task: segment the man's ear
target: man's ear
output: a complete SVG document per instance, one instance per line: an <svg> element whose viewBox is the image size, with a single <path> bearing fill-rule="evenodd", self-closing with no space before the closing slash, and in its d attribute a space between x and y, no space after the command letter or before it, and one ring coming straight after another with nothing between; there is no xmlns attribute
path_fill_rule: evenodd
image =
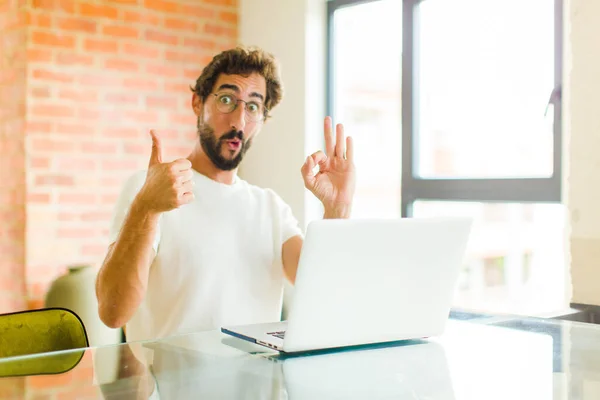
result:
<svg viewBox="0 0 600 400"><path fill-rule="evenodd" d="M198 94L194 92L192 96L192 106L194 113L198 116L202 115L203 108L203 104L202 100Z"/></svg>

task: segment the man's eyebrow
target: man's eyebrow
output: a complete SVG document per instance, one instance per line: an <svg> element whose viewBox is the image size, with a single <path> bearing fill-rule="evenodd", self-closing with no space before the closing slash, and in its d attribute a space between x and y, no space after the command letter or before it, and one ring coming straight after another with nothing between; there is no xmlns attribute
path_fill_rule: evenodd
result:
<svg viewBox="0 0 600 400"><path fill-rule="evenodd" d="M250 92L250 97L255 97L260 98L263 102L264 100L264 96L261 94L256 92L252 92L251 94Z"/></svg>
<svg viewBox="0 0 600 400"><path fill-rule="evenodd" d="M239 87L235 86L237 85L229 84L222 84L218 89L218 91L224 89L230 89L236 92L237 93L241 92L240 91Z"/></svg>
<svg viewBox="0 0 600 400"><path fill-rule="evenodd" d="M233 84L221 84L217 90L218 91L225 89L229 89L239 94L240 90L238 86ZM248 96L258 98L264 101L264 96L261 94L257 92L253 92Z"/></svg>

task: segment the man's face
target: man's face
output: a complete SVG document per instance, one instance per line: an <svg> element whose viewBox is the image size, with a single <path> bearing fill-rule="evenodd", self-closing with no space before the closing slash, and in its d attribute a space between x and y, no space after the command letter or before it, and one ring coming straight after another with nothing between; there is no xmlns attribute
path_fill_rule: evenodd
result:
<svg viewBox="0 0 600 400"><path fill-rule="evenodd" d="M194 93L193 106L198 119L198 129L199 139L203 150L216 167L222 170L231 170L237 168L251 144L254 136L258 134L263 122L253 117L256 113L257 107L263 107L266 94L266 81L260 74L254 73L246 77L239 75L229 75L221 74L218 78L212 91L204 102ZM231 108L237 100L237 107L230 112L223 111Z"/></svg>

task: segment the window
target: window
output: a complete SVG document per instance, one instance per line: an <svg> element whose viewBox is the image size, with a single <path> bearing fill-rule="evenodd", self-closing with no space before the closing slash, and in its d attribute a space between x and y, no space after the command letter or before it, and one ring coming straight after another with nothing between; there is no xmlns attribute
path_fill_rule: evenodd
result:
<svg viewBox="0 0 600 400"><path fill-rule="evenodd" d="M561 294L564 290L564 256L563 235L564 217L561 204L554 203L470 202L463 201L457 202L418 200L413 205L413 216L424 217L465 215L473 217L474 223L462 271L460 276L459 289L455 297L455 306L473 309L532 314L559 310L565 307L564 300Z"/></svg>
<svg viewBox="0 0 600 400"><path fill-rule="evenodd" d="M562 0L556 0L332 0L328 2L329 20L328 110L336 122L343 122L355 139L358 175L354 217L379 217L455 215L470 215L475 221L455 300L455 306L490 311L525 313L540 313L566 307L565 264L563 250L564 209L561 203L561 142Z"/></svg>
<svg viewBox="0 0 600 400"><path fill-rule="evenodd" d="M396 0L381 0L336 9L330 29L336 43L329 48L333 51L331 70L332 74L330 100L331 114L335 121L343 122L346 131L352 133L356 148L361 148L356 154L356 164L362 166L357 172L357 187L353 211L357 215L365 217L400 217L401 182L399 178L401 171L401 145L402 129L400 112L401 97L402 25L398 17L402 12L402 3Z"/></svg>

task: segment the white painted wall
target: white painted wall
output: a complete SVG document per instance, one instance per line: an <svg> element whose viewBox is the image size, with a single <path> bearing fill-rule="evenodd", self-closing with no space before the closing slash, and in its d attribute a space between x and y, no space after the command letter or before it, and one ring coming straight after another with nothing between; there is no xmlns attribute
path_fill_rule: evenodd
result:
<svg viewBox="0 0 600 400"><path fill-rule="evenodd" d="M564 102L564 128L565 144L564 149L565 159L564 163L565 175L564 179L565 201L569 211L570 228L567 232L569 239L573 302L596 305L600 305L600 111L600 52L598 48L598 39L600 35L600 2L596 0L565 0L565 11Z"/></svg>
<svg viewBox="0 0 600 400"><path fill-rule="evenodd" d="M326 6L325 0L240 0L240 43L246 45L256 45L274 54L281 64L284 89L284 99L273 113L274 117L266 123L260 135L253 144L240 168L240 176L252 183L274 189L291 207L301 226L305 226L309 218L319 215L319 205L305 188L300 173L300 169L307 155L321 148L322 131L322 121L325 116L325 82Z"/></svg>

